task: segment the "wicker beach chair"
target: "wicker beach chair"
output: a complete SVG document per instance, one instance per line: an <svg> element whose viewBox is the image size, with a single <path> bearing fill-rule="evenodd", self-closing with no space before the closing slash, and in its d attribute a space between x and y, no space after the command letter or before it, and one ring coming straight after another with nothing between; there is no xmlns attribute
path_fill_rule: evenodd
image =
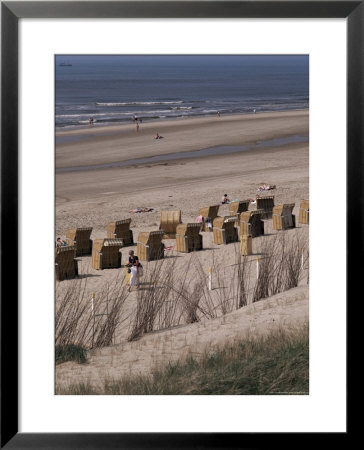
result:
<svg viewBox="0 0 364 450"><path fill-rule="evenodd" d="M214 219L213 226L213 242L218 245L223 244L227 244L231 242L236 242L238 239L238 235L237 230L235 227L235 222L237 221L237 217L225 216L223 217L218 217Z"/></svg>
<svg viewBox="0 0 364 450"><path fill-rule="evenodd" d="M65 279L70 279L75 278L78 274L78 263L75 258L76 254L76 250L75 246L65 246L63 247L57 247L55 253L55 272L56 280L61 281Z"/></svg>
<svg viewBox="0 0 364 450"><path fill-rule="evenodd" d="M123 241L123 246L134 245L133 237L133 233L130 229L131 218L127 218L129 219L125 219L117 221L113 221L108 223L106 228L107 232L107 238L122 239Z"/></svg>
<svg viewBox="0 0 364 450"><path fill-rule="evenodd" d="M249 207L250 203L250 201L248 200L245 200L241 201L234 201L229 204L229 213L231 216L235 215L239 215L238 216L243 212L247 211Z"/></svg>
<svg viewBox="0 0 364 450"><path fill-rule="evenodd" d="M252 248L252 236L250 235L241 235L240 238L240 246L241 256L247 256L252 254L253 253Z"/></svg>
<svg viewBox="0 0 364 450"><path fill-rule="evenodd" d="M309 224L309 200L302 200L300 204L299 215L299 223L304 224Z"/></svg>
<svg viewBox="0 0 364 450"><path fill-rule="evenodd" d="M274 196L266 196L264 197L257 197L257 210L261 209L265 210L264 211L263 219L268 219L272 218L272 213L274 205Z"/></svg>
<svg viewBox="0 0 364 450"><path fill-rule="evenodd" d="M283 230L295 227L295 217L292 213L295 203L287 204L278 205L273 208L273 229L278 230Z"/></svg>
<svg viewBox="0 0 364 450"><path fill-rule="evenodd" d="M92 255L92 259L91 264L94 269L101 270L109 268L121 268L121 254L120 249L123 245L123 239L113 239L107 238L105 239L95 239L93 243Z"/></svg>
<svg viewBox="0 0 364 450"><path fill-rule="evenodd" d="M220 206L221 205L217 204L212 206L204 207L199 209L199 215L203 216L204 221L202 227L202 231L212 231L212 227L207 226L209 221L212 225L215 218L218 217L218 211Z"/></svg>
<svg viewBox="0 0 364 450"><path fill-rule="evenodd" d="M252 238L264 235L264 222L262 218L264 214L264 210L256 210L248 211L241 213L240 218L240 236L248 235L252 235Z"/></svg>
<svg viewBox="0 0 364 450"><path fill-rule="evenodd" d="M160 227L158 228L164 232L164 239L176 239L176 226L182 223L181 216L181 210L176 210L174 211L161 211Z"/></svg>
<svg viewBox="0 0 364 450"><path fill-rule="evenodd" d="M202 250L202 236L200 233L201 224L197 223L179 224L176 229L176 250L179 252L183 252L187 253L193 251Z"/></svg>
<svg viewBox="0 0 364 450"><path fill-rule="evenodd" d="M87 255L91 254L92 246L92 242L90 238L91 233L93 228L91 227L82 227L74 229L69 229L66 233L66 241L70 246L74 245L76 248L76 256Z"/></svg>
<svg viewBox="0 0 364 450"><path fill-rule="evenodd" d="M164 245L162 242L164 231L154 231L150 232L140 232L138 236L137 243L137 253L139 260L147 261L160 259L164 258Z"/></svg>

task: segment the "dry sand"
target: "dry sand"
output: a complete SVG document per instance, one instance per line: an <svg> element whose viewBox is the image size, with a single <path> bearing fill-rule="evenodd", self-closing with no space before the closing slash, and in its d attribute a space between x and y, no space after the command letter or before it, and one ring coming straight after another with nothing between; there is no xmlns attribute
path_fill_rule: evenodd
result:
<svg viewBox="0 0 364 450"><path fill-rule="evenodd" d="M181 209L183 222L194 222L200 207L218 203L225 192L231 200L254 198L261 183L275 184L277 189L261 193L261 195L275 195L275 204L295 202L294 212L297 220L300 201L309 197L309 143L294 143L287 145L255 148L257 142L293 136L308 136L309 111L296 111L167 121L141 124L137 133L134 124L72 131L58 132L59 136L85 135L88 139L56 146L56 169L117 163L121 161L158 155L192 151L219 146L254 146L253 150L233 154L174 160L150 164L135 164L131 166L56 173L56 235L64 237L67 229L79 226L93 226L92 239L106 236L106 224L110 221L131 217L135 242L139 232L155 230L159 227L161 209ZM124 370L149 371L151 364L176 358L188 348L197 348L199 352L204 345L231 338L245 330L253 331L251 320L253 306L258 313L255 327L263 333L273 322L293 325L308 318L308 287L303 284L293 291L289 291L279 297L279 301L264 300L257 305L250 305L223 318L207 323L186 326L172 332L161 332L156 335L146 336L138 343L126 344L126 333L120 332L117 346L94 353L88 365L82 366L68 362L57 367L56 380L60 384L89 379L98 384L105 374L121 374ZM87 279L87 291L101 292L105 284L115 279L120 269L98 271L91 268L89 255L79 259L80 274ZM203 267L210 267L213 255L223 262L233 259L236 245L217 246L212 241L212 233L203 233L204 250L197 255ZM253 251L264 240L277 234L272 228L272 221L268 220L264 222L266 236L254 239ZM190 255L178 254L172 249L166 256L177 260L177 269L187 262ZM308 227L300 225L295 229L284 232L290 235L298 234L308 239ZM147 213L129 213L135 207L151 207L154 211ZM136 293L131 293L128 300L130 309L136 305ZM228 206L220 206L219 215L228 215ZM122 258L125 263L129 249L137 246L122 249ZM224 321L233 323L227 337ZM153 138L157 130L164 138L158 141ZM135 356L138 345L143 347L139 357ZM65 288L72 281L64 281L58 284ZM174 240L166 240L165 245L176 245Z"/></svg>

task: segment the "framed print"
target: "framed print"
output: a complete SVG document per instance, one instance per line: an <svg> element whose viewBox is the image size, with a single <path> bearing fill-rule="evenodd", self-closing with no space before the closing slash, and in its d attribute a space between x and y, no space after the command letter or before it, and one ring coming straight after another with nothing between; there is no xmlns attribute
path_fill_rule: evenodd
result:
<svg viewBox="0 0 364 450"><path fill-rule="evenodd" d="M290 438L310 439L310 433L335 433L346 439L346 317L348 300L357 289L363 265L351 263L354 250L362 249L362 164L363 26L364 7L361 1L284 1L204 1L22 2L1 2L1 187L1 445L5 448L190 448L228 448L255 447L278 437L291 446ZM182 393L152 391L150 396L137 391L85 391L86 396L59 388L57 374L52 373L54 337L62 350L70 343L49 318L54 316L54 277L46 262L54 258L54 240L59 236L59 253L75 252L71 266L90 287L84 308L91 311L87 345L102 357L103 344L115 345L115 331L105 336L98 332L112 315L112 301L97 311L97 283L117 270L128 276L124 262L140 267L129 249L136 249L149 284L130 294L148 304L147 292L152 292L154 302L162 271L148 274L152 244L141 225L148 216L148 230L164 239L163 250L167 264L177 265L197 242L186 234L179 240L186 219L218 253L235 230L230 207L244 199L264 214L274 214L266 203L258 209L261 197L274 198L274 193L287 204L269 223L268 239L281 229L292 228L295 219L308 234L308 207L296 204L296 219L289 213L290 199L308 200L308 175L301 190L284 178L289 171L291 181L308 159L308 127L310 159L309 177L311 210L310 223L310 283L310 384L287 392L272 388L268 395L254 395L256 391L219 392L202 390ZM233 161L233 140L219 136L237 132L233 122L243 117L251 122L260 118L266 128L243 128L239 131L251 146L273 146L269 139L298 148L306 146L305 158L286 152L286 172L277 169L277 153L267 151L266 179L254 178L248 164L243 174L254 198L239 197L237 185L225 169L222 157ZM213 223L214 231L208 235L212 212L198 212L202 226L193 215L198 201L213 203L202 188L209 172L216 175L211 185L224 221ZM282 110L292 109L279 124L281 131L294 121L305 124L289 143L280 142L284 133L267 133L273 105L279 104ZM189 183L201 188L182 209L181 191L174 187L182 167L188 168ZM279 97L261 96L262 88L269 87L277 67L275 61L285 67L284 89ZM122 182L128 198L122 198L133 224L125 236L126 216L120 214L120 203L113 202L118 214L110 215L103 206L117 197ZM133 197L132 182L143 183L154 170L148 152L158 147L158 172L140 197ZM201 314L216 320L216 305L192 309L190 300L183 312L192 327ZM136 320L128 335L137 361L146 346ZM183 162L180 151L216 151L221 163L206 158L201 166L191 153ZM243 73L243 67L254 67L256 83L245 90L234 82ZM160 320L163 326L148 329L152 342L167 322L177 330L182 322L172 320L171 310ZM240 216L241 252L250 252L252 224L243 234ZM129 155L112 143L115 132L127 135ZM111 381L120 373L116 361L124 347L115 348L109 372ZM172 278L167 284L186 300L189 287ZM103 170L102 164L115 165L121 159L129 163L130 171ZM206 297L212 289L215 273L213 267L206 272ZM253 261L257 280L263 272L262 252ZM75 234L87 231L88 257ZM126 66L123 61L128 61L121 88L113 74ZM63 271L57 261L56 280L69 277L69 266ZM71 380L78 370L67 361L67 375ZM304 267L304 245L300 245L299 266ZM320 371L327 375L330 367L336 374L323 382ZM295 97L284 97L293 82ZM107 148L111 149L105 161L98 155ZM76 65L77 90L71 76ZM226 297L218 307L230 309ZM70 169L78 171L77 179L69 177ZM94 186L84 174L94 173ZM160 66L170 76L161 78ZM128 290L124 282L117 295ZM109 249L120 240L116 253ZM57 196L57 217L52 213ZM50 147L62 149L55 156ZM338 383L334 397L329 391ZM158 202L164 207L152 212ZM116 226L125 231L117 236ZM256 307L251 318L259 315ZM221 181L215 181L220 170Z"/></svg>

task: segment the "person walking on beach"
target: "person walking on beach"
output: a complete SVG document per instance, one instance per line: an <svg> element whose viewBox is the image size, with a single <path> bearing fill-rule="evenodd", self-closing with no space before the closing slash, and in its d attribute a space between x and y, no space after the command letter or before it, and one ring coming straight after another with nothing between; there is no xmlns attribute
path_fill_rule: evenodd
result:
<svg viewBox="0 0 364 450"><path fill-rule="evenodd" d="M139 129L139 124L140 123L136 122L136 130L138 133Z"/></svg>
<svg viewBox="0 0 364 450"><path fill-rule="evenodd" d="M217 111L217 116L220 117L220 111Z"/></svg>
<svg viewBox="0 0 364 450"><path fill-rule="evenodd" d="M134 251L130 249L129 254L129 260L128 267L130 267L131 273L131 275L129 285L128 292L131 292L131 286L136 286L138 290L139 288L139 274L138 272L141 266L139 262L138 256L134 255Z"/></svg>

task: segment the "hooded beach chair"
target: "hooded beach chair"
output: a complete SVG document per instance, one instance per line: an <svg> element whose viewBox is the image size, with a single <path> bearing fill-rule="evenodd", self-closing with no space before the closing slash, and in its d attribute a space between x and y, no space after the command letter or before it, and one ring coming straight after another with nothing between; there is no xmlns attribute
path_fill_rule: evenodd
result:
<svg viewBox="0 0 364 450"><path fill-rule="evenodd" d="M120 249L123 245L123 239L113 239L107 238L105 239L96 239L93 241L92 258L91 265L94 269L101 270L109 268L121 268L121 254Z"/></svg>
<svg viewBox="0 0 364 450"><path fill-rule="evenodd" d="M176 250L179 252L185 252L187 253L193 251L202 250L202 236L200 233L201 225L198 223L179 224L176 229Z"/></svg>
<svg viewBox="0 0 364 450"><path fill-rule="evenodd" d="M162 242L164 231L153 231L149 232L140 232L138 236L137 243L137 255L140 260L147 261L160 259L164 258L164 245Z"/></svg>
<svg viewBox="0 0 364 450"><path fill-rule="evenodd" d="M309 200L302 200L300 204L299 215L299 223L304 224L309 224Z"/></svg>
<svg viewBox="0 0 364 450"><path fill-rule="evenodd" d="M69 229L66 233L66 241L68 245L76 247L76 256L87 255L91 254L92 244L90 237L93 227L79 227L81 228Z"/></svg>
<svg viewBox="0 0 364 450"><path fill-rule="evenodd" d="M76 254L76 250L75 246L64 246L62 247L57 247L55 253L55 272L56 280L61 281L66 279L70 279L75 278L78 274L78 264L75 258Z"/></svg>
<svg viewBox="0 0 364 450"><path fill-rule="evenodd" d="M264 222L262 218L264 214L264 210L260 209L262 210L257 210L247 211L240 214L240 236L250 235L254 238L259 236L264 235Z"/></svg>
<svg viewBox="0 0 364 450"><path fill-rule="evenodd" d="M199 215L203 216L204 221L202 227L202 231L212 231L212 227L214 219L218 216L218 211L220 206L221 205L217 204L212 206L204 207L199 209ZM211 227L208 226L208 223L211 223Z"/></svg>
<svg viewBox="0 0 364 450"><path fill-rule="evenodd" d="M273 208L273 229L278 230L284 230L295 227L295 217L292 213L295 203L287 204L278 205Z"/></svg>
<svg viewBox="0 0 364 450"><path fill-rule="evenodd" d="M229 213L231 216L238 215L238 216L243 212L247 211L249 207L250 201L248 200L245 200L241 201L234 201L229 204Z"/></svg>
<svg viewBox="0 0 364 450"><path fill-rule="evenodd" d="M133 237L133 233L130 229L131 218L121 220L109 222L106 229L107 231L107 238L114 238L123 240L123 246L134 245Z"/></svg>
<svg viewBox="0 0 364 450"><path fill-rule="evenodd" d="M176 210L174 211L161 211L160 225L159 229L164 232L163 239L176 239L176 226L182 223L181 216L181 210Z"/></svg>
<svg viewBox="0 0 364 450"><path fill-rule="evenodd" d="M272 213L274 205L274 196L267 196L263 197L257 197L257 209L263 209L264 213L263 217L264 219L268 219L272 218Z"/></svg>
<svg viewBox="0 0 364 450"><path fill-rule="evenodd" d="M236 242L238 239L238 235L236 227L235 229L235 224L238 219L235 217L225 216L223 217L218 217L214 219L213 226L213 242L218 245L223 244L227 244L231 242Z"/></svg>

